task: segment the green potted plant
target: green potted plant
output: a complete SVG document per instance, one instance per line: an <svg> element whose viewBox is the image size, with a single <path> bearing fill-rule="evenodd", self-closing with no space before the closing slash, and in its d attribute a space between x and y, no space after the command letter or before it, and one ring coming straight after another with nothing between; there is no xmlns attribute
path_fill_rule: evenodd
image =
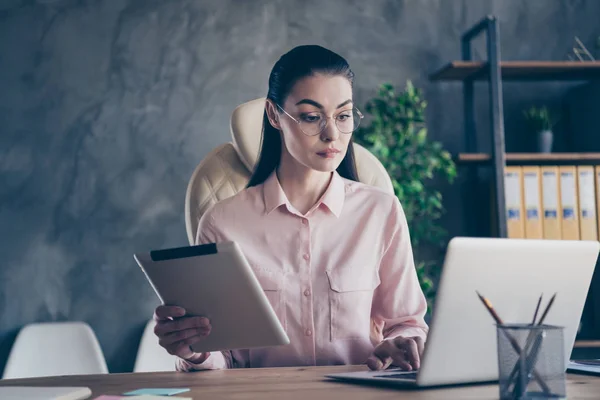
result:
<svg viewBox="0 0 600 400"><path fill-rule="evenodd" d="M546 106L541 107L531 106L531 107L523 111L526 122L528 125L530 130L537 135L537 141L538 151L542 153L549 153L552 151L553 139L553 128L557 121L551 114L549 110Z"/></svg>
<svg viewBox="0 0 600 400"><path fill-rule="evenodd" d="M409 225L417 272L421 286L427 298L430 309L435 295L435 284L438 280L446 242L446 230L438 223L444 211L441 193L430 184L434 178L442 178L452 183L456 175L456 167L450 155L439 142L428 139L425 121L426 102L423 98L421 91L408 81L403 91L397 92L391 84L384 84L380 86L375 97L369 100L364 108L367 122L355 132L354 140L368 149L377 157L386 169L391 178L395 193L402 205Z"/></svg>

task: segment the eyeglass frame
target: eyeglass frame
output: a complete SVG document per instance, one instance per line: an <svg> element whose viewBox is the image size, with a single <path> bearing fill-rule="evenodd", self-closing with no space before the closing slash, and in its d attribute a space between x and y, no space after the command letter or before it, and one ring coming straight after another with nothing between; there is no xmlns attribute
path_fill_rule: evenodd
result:
<svg viewBox="0 0 600 400"><path fill-rule="evenodd" d="M329 119L335 117L330 117L321 112L317 112L322 115L323 115L326 120L324 125L318 133L311 135L306 133L301 127L301 121L299 121L287 112L283 107L278 104L275 105L297 124L304 135L311 137L316 136L320 134L325 130L329 123ZM352 111L356 111L359 117L359 126L361 121L364 117L364 116L357 107L353 106ZM335 124L337 129L343 134L350 135L358 129L358 126L350 132L344 132L340 130L336 122ZM344 110L339 113L343 112L349 110Z"/></svg>

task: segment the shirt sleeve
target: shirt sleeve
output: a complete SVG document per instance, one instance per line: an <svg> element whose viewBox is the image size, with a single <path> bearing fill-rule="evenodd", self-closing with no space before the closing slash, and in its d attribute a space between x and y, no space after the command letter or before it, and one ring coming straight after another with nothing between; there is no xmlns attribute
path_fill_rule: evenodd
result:
<svg viewBox="0 0 600 400"><path fill-rule="evenodd" d="M419 283L416 271L408 226L404 212L397 198L395 198L393 209L390 215L388 229L386 229L387 243L379 266L380 284L376 289L374 294L371 317L378 335L379 339L389 339L399 336L411 337L420 336L425 341L428 331L428 327L424 319L427 309L427 302Z"/></svg>
<svg viewBox="0 0 600 400"><path fill-rule="evenodd" d="M230 352L211 352L208 358L204 362L197 364L193 363L181 358L177 357L176 360L176 371L183 372L188 372L202 370L206 370L225 369L230 368L231 362Z"/></svg>
<svg viewBox="0 0 600 400"><path fill-rule="evenodd" d="M199 370L216 369L225 369L233 367L232 355L230 351L222 351L220 352L211 352L209 356L204 362L197 364L188 361L181 358L177 357L176 362L176 371L187 372ZM196 236L195 243L197 245L218 242L218 234L215 228L214 217L210 208L208 209L200 219Z"/></svg>
<svg viewBox="0 0 600 400"><path fill-rule="evenodd" d="M213 208L211 207L203 214L199 221L195 241L196 245L211 243L216 243L218 240L218 234L216 228L215 219L213 213Z"/></svg>

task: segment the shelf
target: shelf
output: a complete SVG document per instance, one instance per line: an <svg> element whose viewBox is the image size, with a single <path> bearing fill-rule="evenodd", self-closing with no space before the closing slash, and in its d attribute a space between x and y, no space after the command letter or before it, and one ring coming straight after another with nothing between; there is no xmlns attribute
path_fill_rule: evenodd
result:
<svg viewBox="0 0 600 400"><path fill-rule="evenodd" d="M558 80L589 80L600 79L600 61L587 61L583 62L575 61L502 61L500 64L502 80L511 81L522 81L527 80L531 81ZM431 75L430 79L434 81L462 81L470 79L477 80L483 80L488 79L488 73L487 62L475 61L452 61Z"/></svg>
<svg viewBox="0 0 600 400"><path fill-rule="evenodd" d="M566 164L583 165L587 164L591 165L600 164L600 153L506 153L506 163L511 164L528 165L526 164L537 165L568 165ZM492 160L491 155L486 153L460 153L454 158L456 163L461 165L470 164L489 164Z"/></svg>
<svg viewBox="0 0 600 400"><path fill-rule="evenodd" d="M575 349L576 348L600 348L600 340L576 340L574 344Z"/></svg>

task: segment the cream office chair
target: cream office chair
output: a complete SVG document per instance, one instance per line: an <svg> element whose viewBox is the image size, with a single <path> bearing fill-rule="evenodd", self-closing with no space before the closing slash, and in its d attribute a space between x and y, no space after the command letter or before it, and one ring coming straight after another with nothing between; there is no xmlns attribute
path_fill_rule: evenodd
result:
<svg viewBox="0 0 600 400"><path fill-rule="evenodd" d="M104 374L108 373L106 362L102 351L95 334L88 324L81 322L53 322L49 323L36 323L27 325L21 329L12 347L3 375L3 379L9 379L66 375Z"/></svg>
<svg viewBox="0 0 600 400"><path fill-rule="evenodd" d="M196 168L192 175L187 188L185 203L185 217L187 234L190 244L194 244L199 219L208 208L215 203L231 196L244 189L249 180L258 156L261 140L263 115L265 103L265 98L259 98L240 105L233 111L230 122L232 141L219 146L207 155ZM393 187L389 175L378 159L362 146L354 144L355 156L359 178L361 182L382 188L393 194Z"/></svg>

